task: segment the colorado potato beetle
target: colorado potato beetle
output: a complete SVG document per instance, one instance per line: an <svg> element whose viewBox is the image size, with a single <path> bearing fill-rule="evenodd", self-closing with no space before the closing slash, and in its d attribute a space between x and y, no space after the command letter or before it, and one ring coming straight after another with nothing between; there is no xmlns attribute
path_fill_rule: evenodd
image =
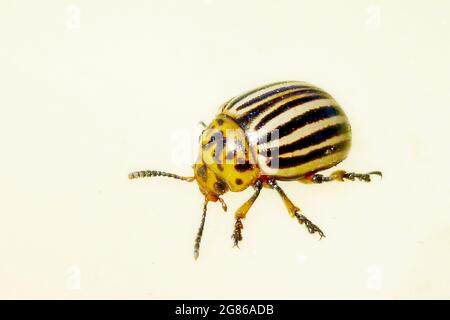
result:
<svg viewBox="0 0 450 320"><path fill-rule="evenodd" d="M357 180L371 182L371 175L383 176L379 170L363 174L338 170L327 176L317 173L336 165L346 158L351 145L351 127L343 110L331 95L319 88L308 83L296 81L283 81L262 86L232 98L220 107L214 120L201 133L198 159L194 165L194 176L186 177L164 172L150 170L133 172L128 175L130 179L159 176L169 177L189 182L196 181L204 198L203 212L194 247L194 258L198 259L201 240L205 222L208 202L220 202L225 212L227 207L222 197L227 191L240 192L252 186L255 192L235 213L234 231L232 237L236 247L242 239L243 220L260 193L263 186L272 189L279 194L291 216L296 218L300 224L304 224L310 233L318 233L321 239L325 235L318 226L310 221L287 196L277 181L299 181L305 183L320 183L332 181Z"/></svg>

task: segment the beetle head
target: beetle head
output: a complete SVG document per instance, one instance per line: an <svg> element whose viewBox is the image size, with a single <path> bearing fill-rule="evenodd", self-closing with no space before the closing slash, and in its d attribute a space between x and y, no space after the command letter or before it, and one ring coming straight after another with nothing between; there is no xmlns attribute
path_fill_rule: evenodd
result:
<svg viewBox="0 0 450 320"><path fill-rule="evenodd" d="M254 163L244 130L230 117L223 115L219 115L204 130L200 138L200 143L199 154L197 163L194 167L194 174L199 185L200 189L205 196L218 197L228 191L232 191L236 192L241 191L253 184L259 175L259 169Z"/></svg>

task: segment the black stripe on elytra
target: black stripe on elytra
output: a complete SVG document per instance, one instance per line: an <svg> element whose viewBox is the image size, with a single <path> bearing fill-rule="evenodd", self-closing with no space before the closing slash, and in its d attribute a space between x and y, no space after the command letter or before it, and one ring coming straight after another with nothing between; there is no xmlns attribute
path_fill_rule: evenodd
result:
<svg viewBox="0 0 450 320"><path fill-rule="evenodd" d="M273 106L278 103L290 97L309 93L313 93L319 95L324 94L322 91L314 89L306 89L302 88L304 89L299 89L285 94L265 102L258 106L248 111L237 118L235 120L242 128L246 128L251 121L260 114ZM292 101L298 101L298 99Z"/></svg>
<svg viewBox="0 0 450 320"><path fill-rule="evenodd" d="M310 110L291 119L275 128L272 132L268 132L260 136L258 140L258 144L262 144L271 141L271 138L276 137L274 138L280 139L285 136L286 136L300 128L312 123L329 118L339 115L341 112L337 107L331 106L325 106ZM273 136L275 132L277 132L277 136Z"/></svg>
<svg viewBox="0 0 450 320"><path fill-rule="evenodd" d="M292 89L296 89L311 88L311 87L303 85L291 85L293 86L288 86L279 88L271 91L269 91L254 98L244 103L235 109L239 111L246 108L251 106L256 103L261 101L273 95L287 91Z"/></svg>
<svg viewBox="0 0 450 320"><path fill-rule="evenodd" d="M231 100L226 108L228 110L232 108L236 103L244 99L250 95L258 91L266 89L272 86L278 85L280 84L290 82L288 81L280 81L256 88L256 89L249 91Z"/></svg>
<svg viewBox="0 0 450 320"><path fill-rule="evenodd" d="M293 142L288 144L282 145L278 147L269 148L269 150L261 150L270 154L277 152L281 156L284 154L307 148L312 146L317 145L327 140L340 135L346 133L350 131L350 126L346 122L326 127L311 134L303 137Z"/></svg>
<svg viewBox="0 0 450 320"><path fill-rule="evenodd" d="M271 159L267 162L267 166L275 168L284 169L298 166L333 154L337 153L346 149L350 146L350 140L347 140L340 143L314 150L304 155L292 157L281 158L279 157Z"/></svg>
<svg viewBox="0 0 450 320"><path fill-rule="evenodd" d="M257 130L264 126L268 122L277 116L292 108L309 102L317 100L331 98L328 94L322 91L318 92L320 93L314 95L310 95L298 98L281 105L265 116L255 125L255 130Z"/></svg>

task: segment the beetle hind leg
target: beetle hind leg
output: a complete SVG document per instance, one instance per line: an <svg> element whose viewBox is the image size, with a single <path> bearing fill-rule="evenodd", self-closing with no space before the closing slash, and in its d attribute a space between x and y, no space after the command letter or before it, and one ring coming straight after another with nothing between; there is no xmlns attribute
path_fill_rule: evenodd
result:
<svg viewBox="0 0 450 320"><path fill-rule="evenodd" d="M325 237L325 235L319 227L308 219L307 217L302 214L300 209L294 205L281 188L276 182L275 180L269 180L268 182L271 187L278 192L284 203L288 211L291 216L296 218L300 224L304 224L308 231L308 232L312 234L317 233L320 235L320 238Z"/></svg>
<svg viewBox="0 0 450 320"><path fill-rule="evenodd" d="M254 186L255 190L254 194L236 211L235 215L236 223L235 221L234 231L232 237L234 241L234 246L238 247L239 249L238 243L243 239L242 236L242 232L243 226L242 219L244 219L245 218L247 213L255 201L258 197L262 187L262 183L259 181L257 181Z"/></svg>
<svg viewBox="0 0 450 320"><path fill-rule="evenodd" d="M330 176L325 176L321 174L313 174L307 175L300 180L301 182L306 183L314 183L319 184L324 182L337 181L343 181L347 180L354 181L357 179L361 181L367 182L371 182L371 175L379 175L377 176L382 177L381 171L374 171L367 173L363 173L347 172L343 170L339 170L334 172Z"/></svg>

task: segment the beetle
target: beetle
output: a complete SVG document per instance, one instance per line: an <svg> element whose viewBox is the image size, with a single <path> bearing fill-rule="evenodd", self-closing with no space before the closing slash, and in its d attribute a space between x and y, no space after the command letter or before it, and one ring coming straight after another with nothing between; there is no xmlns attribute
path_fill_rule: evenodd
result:
<svg viewBox="0 0 450 320"><path fill-rule="evenodd" d="M307 218L289 198L279 185L277 181L294 181L319 184L325 182L350 180L371 181L371 175L383 176L379 170L363 174L338 170L327 176L318 172L335 166L347 157L351 144L351 129L347 116L334 98L323 90L306 82L294 81L283 81L265 85L237 96L229 100L220 107L214 120L205 128L200 136L199 156L194 166L194 176L188 177L154 170L138 171L129 174L130 179L159 176L169 177L189 182L196 181L200 190L204 197L203 212L194 247L194 258L198 259L201 240L205 223L208 202L220 202L225 212L227 207L222 197L227 191L240 192L251 186L255 189L253 195L236 210L232 238L236 247L242 239L243 220L264 187L275 190L283 201L290 215L304 225L311 234L317 233L321 238L325 236L321 229Z"/></svg>

